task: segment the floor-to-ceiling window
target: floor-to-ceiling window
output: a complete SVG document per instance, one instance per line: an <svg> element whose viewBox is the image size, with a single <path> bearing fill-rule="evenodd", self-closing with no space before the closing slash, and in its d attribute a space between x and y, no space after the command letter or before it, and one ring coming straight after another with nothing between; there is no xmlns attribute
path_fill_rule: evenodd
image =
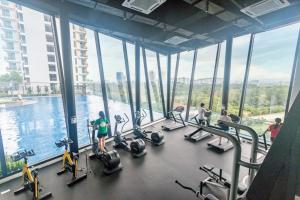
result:
<svg viewBox="0 0 300 200"><path fill-rule="evenodd" d="M208 47L198 49L194 79L191 104L189 116L190 118L196 115L200 106L201 103L204 103L206 108L210 107L209 106L210 97L213 79L217 49L217 45L213 45Z"/></svg>
<svg viewBox="0 0 300 200"><path fill-rule="evenodd" d="M86 145L90 143L87 127L88 120L90 121L98 118L99 111L104 111L103 99L102 94L100 78L99 71L99 67L96 49L94 31L75 24L70 23L71 46L72 48L72 58L73 72L75 95L75 100L77 120L77 126L78 140L79 146Z"/></svg>
<svg viewBox="0 0 300 200"><path fill-rule="evenodd" d="M135 78L135 45L127 42L126 44L127 50L128 59L129 67L130 76L131 86L132 95L134 106L134 111L136 107L135 108L136 97L135 92L136 94L135 85L136 85Z"/></svg>
<svg viewBox="0 0 300 200"><path fill-rule="evenodd" d="M4 35L0 38L0 103L0 126L7 162L8 174L21 167L22 162L17 163L13 163L9 156L13 153L21 149L34 150L36 155L29 158L29 164L33 164L58 155L64 150L56 148L54 142L67 136L64 111L60 89L60 83L53 31L53 25L50 16L44 14L28 8L19 6L11 2L7 2L9 12L6 21L10 21L10 27L0 26L0 32L6 30ZM0 23L4 20L0 18Z"/></svg>
<svg viewBox="0 0 300 200"><path fill-rule="evenodd" d="M221 43L221 49L220 53L219 62L216 79L214 94L212 104L212 121L213 123L216 122L220 115L222 108L222 101L223 87L224 71L225 57L226 45L226 41Z"/></svg>
<svg viewBox="0 0 300 200"><path fill-rule="evenodd" d="M283 119L284 115L292 67L294 58L297 39L299 28L299 24L296 24L265 32L259 33L255 35L252 59L247 86L243 115L243 123L255 129L259 134L266 130L269 124L274 122L274 119L278 117Z"/></svg>
<svg viewBox="0 0 300 200"><path fill-rule="evenodd" d="M141 110L143 110L146 112L147 116L146 119L145 117L141 123L143 125L148 123L151 122L150 113L148 97L147 88L145 73L144 62L142 50L142 48L140 48L140 92Z"/></svg>
<svg viewBox="0 0 300 200"><path fill-rule="evenodd" d="M175 76L176 70L177 54L174 54L170 55L171 60L170 58L171 64L170 62L171 67L170 71L171 71L170 90L170 101L172 101L172 98L174 94L173 95L174 83L176 77ZM172 107L171 109L173 109Z"/></svg>
<svg viewBox="0 0 300 200"><path fill-rule="evenodd" d="M102 59L104 71L104 76L105 78L109 109L112 134L114 133L114 126L115 122L114 115L123 115L124 112L128 117L130 121L125 125L124 130L132 129L132 120L131 111L128 94L127 80L125 64L124 60L123 47L122 41L99 33L100 46L101 46Z"/></svg>
<svg viewBox="0 0 300 200"><path fill-rule="evenodd" d="M153 119L156 120L163 118L164 115L163 114L162 99L160 93L160 85L158 68L157 63L156 53L152 51L146 49L145 51L146 55L147 67L148 70L149 84L150 93L152 106L153 115Z"/></svg>
<svg viewBox="0 0 300 200"><path fill-rule="evenodd" d="M164 99L165 103L165 108L167 104L167 71L168 65L167 60L167 56L163 54L159 54L160 63L161 69L162 82L163 86Z"/></svg>
<svg viewBox="0 0 300 200"><path fill-rule="evenodd" d="M185 111L182 113L184 119L186 111L187 105L189 88L192 70L194 51L186 51L181 53L180 54L180 59L178 72L176 86L175 94L174 103L173 107L181 106L185 106Z"/></svg>
<svg viewBox="0 0 300 200"><path fill-rule="evenodd" d="M239 113L240 104L242 91L245 72L248 52L250 40L250 35L247 35L239 37L233 39L232 54L231 64L230 79L229 93L228 106L228 112L232 114L238 115Z"/></svg>

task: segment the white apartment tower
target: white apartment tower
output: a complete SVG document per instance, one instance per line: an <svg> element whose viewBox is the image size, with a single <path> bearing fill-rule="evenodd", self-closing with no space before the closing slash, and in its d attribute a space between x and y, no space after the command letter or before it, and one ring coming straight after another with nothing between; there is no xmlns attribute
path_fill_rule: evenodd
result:
<svg viewBox="0 0 300 200"><path fill-rule="evenodd" d="M23 78L24 86L36 88L38 86L44 88L49 86L52 91L55 89L59 89L59 79L57 67L57 62L55 50L55 45L52 20L50 16L18 5L14 3L4 0L0 0L0 75L14 71L18 71ZM74 24L70 24L70 30L73 62L74 84L78 86L82 86L86 83L88 71L88 56L87 33L86 29L80 26Z"/></svg>
<svg viewBox="0 0 300 200"><path fill-rule="evenodd" d="M87 32L85 28L74 24L72 24L71 27L71 37L73 50L72 54L73 56L73 60L74 76L74 81L76 85L81 86L85 84L87 80L88 68L88 58L87 37Z"/></svg>
<svg viewBox="0 0 300 200"><path fill-rule="evenodd" d="M0 63L1 65L0 70L0 74L7 73L11 71L15 71L19 72L22 76L25 83L30 83L30 72L28 64L26 37L25 31L23 14L22 7L10 2L1 0L0 3Z"/></svg>
<svg viewBox="0 0 300 200"><path fill-rule="evenodd" d="M46 42L47 58L49 75L50 87L53 90L58 87L59 79L58 79L57 60L56 62L55 46L53 32L53 27L51 17L48 15L44 15L44 20L45 32Z"/></svg>

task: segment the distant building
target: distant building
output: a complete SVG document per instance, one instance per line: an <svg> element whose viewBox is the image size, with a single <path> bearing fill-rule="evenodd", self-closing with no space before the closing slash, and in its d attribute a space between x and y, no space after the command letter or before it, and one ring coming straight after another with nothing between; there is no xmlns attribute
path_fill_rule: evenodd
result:
<svg viewBox="0 0 300 200"><path fill-rule="evenodd" d="M124 73L122 72L116 72L116 74L117 84L121 100L121 102L127 103L126 91L125 87L126 89L126 77Z"/></svg>
<svg viewBox="0 0 300 200"><path fill-rule="evenodd" d="M0 0L0 75L14 71L19 72L22 77L25 88L31 86L34 92L37 87L41 87L42 90L49 86L52 90L59 89L59 79L57 67L57 61L55 49L55 44L53 32L53 24L50 16L16 4L5 0ZM85 29L77 25L71 25L71 36L74 76L74 84L81 86L85 84L87 80L88 68L88 61L87 34Z"/></svg>
<svg viewBox="0 0 300 200"><path fill-rule="evenodd" d="M88 57L87 36L87 32L85 28L74 24L72 24L71 27L71 36L73 51L73 60L74 76L74 80L75 84L80 86L86 84L87 80L88 70Z"/></svg>
<svg viewBox="0 0 300 200"><path fill-rule="evenodd" d="M6 1L0 0L0 52L1 50L0 57L0 63L1 65L0 74L4 74L11 71L15 71L19 72L23 79L25 83L30 83L30 73L28 65L28 61L26 39L23 14L22 7L10 2Z"/></svg>

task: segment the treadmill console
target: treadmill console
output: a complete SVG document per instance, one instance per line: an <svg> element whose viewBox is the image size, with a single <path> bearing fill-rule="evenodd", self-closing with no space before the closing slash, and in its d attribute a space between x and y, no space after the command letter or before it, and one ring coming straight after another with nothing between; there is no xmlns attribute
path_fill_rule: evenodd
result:
<svg viewBox="0 0 300 200"><path fill-rule="evenodd" d="M182 113L184 110L185 109L184 106L177 106L174 110L173 108L173 112L175 112Z"/></svg>

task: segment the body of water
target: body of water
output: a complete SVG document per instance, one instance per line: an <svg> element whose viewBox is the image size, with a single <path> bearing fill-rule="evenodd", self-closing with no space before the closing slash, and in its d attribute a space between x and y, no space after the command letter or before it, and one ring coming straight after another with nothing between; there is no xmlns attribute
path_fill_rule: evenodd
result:
<svg viewBox="0 0 300 200"><path fill-rule="evenodd" d="M61 97L33 97L29 99L36 101L35 104L0 109L0 127L3 139L4 148L7 155L9 155L21 149L33 149L37 155L29 159L30 165L58 155L62 153L63 149L58 149L55 145L55 141L68 136L67 135L64 112ZM87 119L97 119L99 110L104 110L102 99L102 97L91 95L87 96L76 96L77 127L79 146L90 144L87 130ZM130 120L124 129L131 129L132 127L130 108L128 104L120 103L122 102L109 101L110 119L111 123L112 133L114 132L114 115L126 113ZM162 117L162 113L153 113L157 117Z"/></svg>

